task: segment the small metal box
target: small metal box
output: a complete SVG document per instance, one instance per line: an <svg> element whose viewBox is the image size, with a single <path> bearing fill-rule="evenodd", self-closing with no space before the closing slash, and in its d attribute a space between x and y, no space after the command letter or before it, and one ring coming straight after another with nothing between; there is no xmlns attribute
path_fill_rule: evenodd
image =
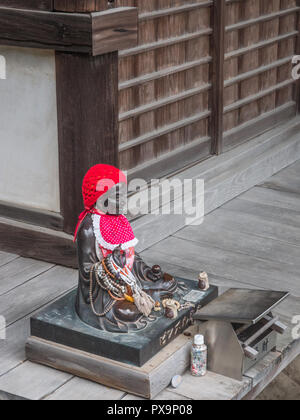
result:
<svg viewBox="0 0 300 420"><path fill-rule="evenodd" d="M194 319L204 321L199 326L199 333L204 335L208 350L208 370L238 380L242 380L244 374L270 352L276 350L277 334L283 334L287 327L280 322L278 317L273 317L272 310L290 295L286 292L239 289L230 289L225 293L195 314Z"/></svg>

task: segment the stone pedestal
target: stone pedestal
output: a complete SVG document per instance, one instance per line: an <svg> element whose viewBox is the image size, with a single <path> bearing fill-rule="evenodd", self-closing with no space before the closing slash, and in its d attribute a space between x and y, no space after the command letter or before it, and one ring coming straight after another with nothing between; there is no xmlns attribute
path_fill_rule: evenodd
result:
<svg viewBox="0 0 300 420"><path fill-rule="evenodd" d="M152 312L153 321L143 330L126 334L116 334L95 329L83 323L77 315L75 309L76 291L73 291L49 306L31 319L31 336L28 341L26 350L28 359L33 362L39 363L83 377L105 385L117 388L147 398L152 398L169 384L174 375L183 373L187 368L190 362L191 335L188 337L183 334L193 324L193 315L196 310L210 302L218 296L218 288L213 286L206 292L201 292L197 287L197 283L191 280L177 279L188 287L185 294L181 299L180 304L194 299L195 307L181 311L176 319L172 320L166 318L163 313Z"/></svg>

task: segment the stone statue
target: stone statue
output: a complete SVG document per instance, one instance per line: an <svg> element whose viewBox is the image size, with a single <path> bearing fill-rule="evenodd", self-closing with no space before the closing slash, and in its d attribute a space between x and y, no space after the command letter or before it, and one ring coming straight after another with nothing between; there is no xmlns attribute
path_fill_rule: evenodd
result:
<svg viewBox="0 0 300 420"><path fill-rule="evenodd" d="M127 200L127 182L125 174L116 168L108 165L96 165L88 171L84 179L82 187L85 210L79 217L79 222L74 236L77 240L79 267L79 283L76 304L76 312L83 322L95 328L114 333L126 333L140 330L146 327L164 298L172 298L178 287L177 281L171 276L162 272L160 266L148 267L135 250L138 241L135 237L129 222L125 216Z"/></svg>

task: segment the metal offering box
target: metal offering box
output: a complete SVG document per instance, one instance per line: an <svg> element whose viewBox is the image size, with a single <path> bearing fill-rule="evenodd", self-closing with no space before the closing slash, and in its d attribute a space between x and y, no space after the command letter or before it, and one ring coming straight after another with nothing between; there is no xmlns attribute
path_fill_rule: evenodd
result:
<svg viewBox="0 0 300 420"><path fill-rule="evenodd" d="M231 289L197 312L194 317L197 320L206 321L199 326L199 333L204 335L208 349L208 370L238 380L242 380L243 375L270 352L276 349L277 341L277 334L283 334L287 328L272 313L273 309L290 295L286 292L282 292L239 289Z"/></svg>

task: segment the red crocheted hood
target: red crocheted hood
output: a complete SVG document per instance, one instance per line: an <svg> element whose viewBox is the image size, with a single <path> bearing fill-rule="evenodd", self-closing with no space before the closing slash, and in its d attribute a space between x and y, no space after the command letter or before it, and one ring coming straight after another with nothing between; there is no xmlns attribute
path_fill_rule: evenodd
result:
<svg viewBox="0 0 300 420"><path fill-rule="evenodd" d="M125 174L120 170L114 166L102 164L98 164L90 169L85 176L83 181L82 190L83 197L85 209L88 210L92 208L100 197L116 185L120 183L127 183L127 179Z"/></svg>
<svg viewBox="0 0 300 420"><path fill-rule="evenodd" d="M95 205L98 199L109 190L119 183L127 183L126 174L114 166L102 164L98 164L90 169L84 177L82 188L83 199L85 208L84 212L80 214L78 224L77 224L74 236L74 243L76 240L78 231L82 222L88 214L99 214L95 207ZM106 216L106 220L115 220L115 225L110 224L110 228L113 232L118 231L124 231L119 239L121 240L120 245L123 239L127 243L131 244L135 242L135 239L129 223L129 221L127 226L124 226L126 218L120 217L111 218ZM113 246L118 235L115 237L111 237L107 238ZM109 230L108 229L107 225L104 230L105 231ZM104 231L104 237L107 235ZM120 226L123 224L122 229Z"/></svg>

